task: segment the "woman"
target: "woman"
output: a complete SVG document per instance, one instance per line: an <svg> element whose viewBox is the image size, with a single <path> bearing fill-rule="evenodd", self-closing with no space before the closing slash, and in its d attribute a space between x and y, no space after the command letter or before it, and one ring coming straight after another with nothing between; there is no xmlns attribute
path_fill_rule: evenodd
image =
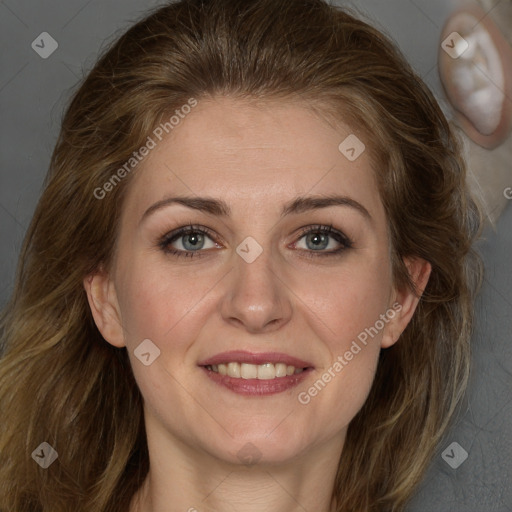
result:
<svg viewBox="0 0 512 512"><path fill-rule="evenodd" d="M283 510L364 511L402 510L417 485L462 396L467 381L473 300L480 278L480 263L471 246L480 228L480 214L467 189L459 143L431 94L393 45L374 28L322 0L190 0L165 5L131 28L105 53L74 96L65 115L46 184L23 247L14 295L2 319L4 352L0 365L0 411L9 421L0 438L1 511Z"/></svg>

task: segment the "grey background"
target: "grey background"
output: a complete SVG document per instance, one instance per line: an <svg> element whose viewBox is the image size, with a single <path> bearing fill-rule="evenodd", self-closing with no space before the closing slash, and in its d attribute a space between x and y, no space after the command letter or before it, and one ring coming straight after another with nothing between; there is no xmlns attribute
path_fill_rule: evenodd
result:
<svg viewBox="0 0 512 512"><path fill-rule="evenodd" d="M1 0L0 5L0 36L2 44L0 86L1 127L0 146L0 307L4 306L12 289L15 266L22 240L39 196L53 146L57 137L63 107L74 90L80 77L90 69L104 43L117 37L146 11L162 2L144 0L107 1L91 0L51 0L40 2L25 0ZM471 384L466 403L437 454L423 483L408 510L412 512L503 512L512 510L512 314L512 276L510 263L512 247L512 208L508 205L494 233L488 229L480 245L487 273L478 304L477 328L474 337L474 363ZM450 115L442 93L436 67L437 44L444 20L454 7L448 0L366 0L358 2L338 2L355 7L395 40L413 65L437 96L444 111ZM43 32L49 32L60 46L48 59L43 59L32 50L31 43ZM470 456L459 468L453 470L440 455L453 442L459 443Z"/></svg>

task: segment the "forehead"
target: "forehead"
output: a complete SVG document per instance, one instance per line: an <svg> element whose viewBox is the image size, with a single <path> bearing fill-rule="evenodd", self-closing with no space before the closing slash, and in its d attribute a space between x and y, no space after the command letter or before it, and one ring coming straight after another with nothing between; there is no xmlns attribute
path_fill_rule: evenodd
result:
<svg viewBox="0 0 512 512"><path fill-rule="evenodd" d="M363 147L369 143L358 131L359 138L342 119L335 127L305 104L288 101L261 101L257 103L226 97L220 97L212 100L202 101L161 141L156 140L156 146L144 160L135 174L127 197L131 211L141 214L144 208L172 193L204 196L221 197L235 208L248 204L275 205L276 209L289 199L298 195L338 193L348 195L372 209L378 209L380 200L369 154ZM354 153L346 152L354 147L357 158L353 159Z"/></svg>

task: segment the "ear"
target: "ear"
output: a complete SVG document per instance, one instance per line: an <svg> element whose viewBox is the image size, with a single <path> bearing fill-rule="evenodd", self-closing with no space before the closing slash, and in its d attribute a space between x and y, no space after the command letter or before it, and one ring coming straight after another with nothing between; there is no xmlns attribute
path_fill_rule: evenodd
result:
<svg viewBox="0 0 512 512"><path fill-rule="evenodd" d="M431 264L427 261L418 257L403 259L406 266L415 290L405 287L399 290L397 288L392 295L392 299L389 311L393 310L396 314L389 321L384 332L381 343L381 348L388 348L398 341L401 334L406 328L414 313L425 288L426 288L431 272Z"/></svg>
<svg viewBox="0 0 512 512"><path fill-rule="evenodd" d="M101 270L84 278L83 283L85 289L92 314L97 327L105 340L112 345L120 348L125 346L125 342L123 332L120 311L114 284L107 273Z"/></svg>
<svg viewBox="0 0 512 512"><path fill-rule="evenodd" d="M464 5L451 14L442 29L441 42L438 46L438 55L439 75L447 96L454 109L455 119L462 129L472 141L486 149L494 149L501 145L508 137L512 123L512 48L508 41L488 14L479 5Z"/></svg>

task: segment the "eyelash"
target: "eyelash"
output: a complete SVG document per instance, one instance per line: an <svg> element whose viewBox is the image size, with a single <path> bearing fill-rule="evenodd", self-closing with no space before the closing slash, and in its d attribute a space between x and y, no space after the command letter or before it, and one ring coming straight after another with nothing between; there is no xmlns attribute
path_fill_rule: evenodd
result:
<svg viewBox="0 0 512 512"><path fill-rule="evenodd" d="M208 228L202 226L192 225L180 228L165 235L159 240L157 245L165 253L177 257L188 257L193 258L197 256L203 257L198 253L205 252L201 250L195 251L188 251L173 249L169 249L170 244L176 240L186 235L199 233L208 237L217 243L213 234ZM343 246L338 249L326 252L307 250L300 250L306 253L306 257L316 258L317 257L338 256L346 250L353 247L352 241L344 234L332 228L332 225L316 225L303 228L300 233L298 240L311 233L319 233L329 235Z"/></svg>

